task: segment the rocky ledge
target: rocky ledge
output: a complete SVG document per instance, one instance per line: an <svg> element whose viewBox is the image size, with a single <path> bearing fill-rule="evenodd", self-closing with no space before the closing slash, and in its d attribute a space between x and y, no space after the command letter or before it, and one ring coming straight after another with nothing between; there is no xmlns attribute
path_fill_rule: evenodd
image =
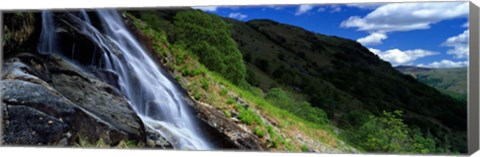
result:
<svg viewBox="0 0 480 157"><path fill-rule="evenodd" d="M4 144L25 145L72 145L82 138L92 143L101 139L109 145L117 145L121 140L145 141L144 127L140 119L130 107L126 99L113 87L85 73L80 68L69 62L54 55L49 56L27 53L20 53L4 61L2 73L2 91L4 134Z"/></svg>

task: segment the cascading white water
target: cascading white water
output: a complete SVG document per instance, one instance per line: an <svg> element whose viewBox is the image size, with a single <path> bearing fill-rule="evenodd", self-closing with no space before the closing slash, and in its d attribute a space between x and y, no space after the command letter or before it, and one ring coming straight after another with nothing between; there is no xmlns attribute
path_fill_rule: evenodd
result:
<svg viewBox="0 0 480 157"><path fill-rule="evenodd" d="M37 51L43 54L48 53L55 53L57 52L56 45L57 37L55 31L54 25L53 16L51 11L43 11L42 14L42 29L39 42L38 44Z"/></svg>
<svg viewBox="0 0 480 157"><path fill-rule="evenodd" d="M173 82L166 77L160 68L136 40L124 25L122 17L115 10L97 10L99 21L102 25L104 34L91 25L88 15L82 11L79 18L83 22L82 33L102 48L104 64L105 69L116 72L119 76L119 81L120 89L144 123L146 127L151 128L159 133L170 142L178 149L206 150L211 149L211 147L199 129L192 114L178 89ZM55 46L55 35L53 24L52 16L50 12L42 12L43 22L42 34L38 49L47 52L51 52Z"/></svg>

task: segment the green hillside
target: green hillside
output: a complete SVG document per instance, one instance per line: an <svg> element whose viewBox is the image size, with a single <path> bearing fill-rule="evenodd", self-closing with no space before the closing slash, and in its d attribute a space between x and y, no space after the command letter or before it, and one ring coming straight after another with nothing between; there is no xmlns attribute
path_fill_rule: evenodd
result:
<svg viewBox="0 0 480 157"><path fill-rule="evenodd" d="M253 132L268 142L282 141L280 137L293 140L289 142L281 142L281 148L289 150L307 150L310 145L294 140L299 132L330 146L337 147L344 141L358 149L370 152L395 152L436 153L467 152L466 143L466 103L452 98L441 93L437 90L418 81L413 77L401 73L357 42L352 40L310 32L301 28L268 20L256 20L245 22L222 18L196 10L182 9L181 10L137 11L128 12L146 34L150 35L150 48L160 53L159 58L166 58L167 66L173 70L176 77L181 83L196 100L205 102L224 110L226 116L230 115L230 110L239 111L241 121L248 125ZM254 105L255 109L241 110L226 93L234 93ZM269 120L265 123L259 116ZM283 137L273 131L279 130Z"/></svg>
<svg viewBox="0 0 480 157"><path fill-rule="evenodd" d="M414 77L421 82L433 87L441 91L441 92L451 96L455 98L467 102L467 68L444 68L434 69L422 68L425 70L418 70L418 67L395 67L403 73L410 75Z"/></svg>

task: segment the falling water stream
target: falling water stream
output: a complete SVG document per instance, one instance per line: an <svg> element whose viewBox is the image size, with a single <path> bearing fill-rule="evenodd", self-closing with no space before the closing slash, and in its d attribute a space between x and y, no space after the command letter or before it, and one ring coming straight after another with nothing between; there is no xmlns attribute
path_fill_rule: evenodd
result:
<svg viewBox="0 0 480 157"><path fill-rule="evenodd" d="M121 16L117 11L111 10L95 10L102 28L98 29L91 25L90 19L85 11L81 11L75 15L81 23L81 33L87 37L100 47L103 64L100 68L115 72L119 77L118 83L121 90L145 125L160 134L173 144L176 149L209 150L211 147L204 136L199 129L191 112L183 98L182 94L171 80L167 78L162 70L136 40L126 27ZM59 40L55 26L53 13L45 10L42 14L42 30L37 50L40 52L57 53L59 50L56 44Z"/></svg>

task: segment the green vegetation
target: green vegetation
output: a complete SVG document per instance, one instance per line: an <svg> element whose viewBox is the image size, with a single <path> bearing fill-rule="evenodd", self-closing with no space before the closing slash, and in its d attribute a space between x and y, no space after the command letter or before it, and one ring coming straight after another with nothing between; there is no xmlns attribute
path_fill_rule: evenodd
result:
<svg viewBox="0 0 480 157"><path fill-rule="evenodd" d="M272 150L280 150L297 151L301 150L301 143L295 138L287 141L287 138L294 137L298 134L298 130L307 137L311 137L320 142L326 142L338 149L350 150L352 148L346 145L338 145L338 140L329 126L317 124L307 121L294 115L289 112L279 108L264 99L264 95L262 90L254 87L234 84L219 73L211 71L203 66L194 55L188 55L192 53L183 45L179 44L171 44L166 38L165 32L151 29L148 23L142 22L132 15L138 16L142 12L132 12L133 14L127 13L127 15L139 29L146 33L146 40L155 40L151 46L157 57L160 60L168 67L180 72L174 77L178 80L184 80L179 83L185 87L195 100L202 101L223 110L222 111L227 118L232 118L232 111L237 111L239 120L251 129L253 133L268 139L265 141ZM236 96L247 102L249 105L248 109L234 101ZM259 115L268 119L280 122L274 126L267 125ZM162 59L172 57L173 62ZM203 85L208 79L208 89ZM258 114L253 111L258 111Z"/></svg>
<svg viewBox="0 0 480 157"><path fill-rule="evenodd" d="M359 129L350 130L344 133L353 142L360 147L370 152L383 152L406 153L437 153L441 152L443 153L441 149L436 149L435 142L431 137L426 137L417 129L411 129L404 123L402 118L403 114L401 111L394 111L393 113L384 111L383 116L378 117L371 115L368 121L363 124Z"/></svg>
<svg viewBox="0 0 480 157"><path fill-rule="evenodd" d="M420 153L466 151L466 121L465 104L445 96L436 90L400 73L356 42L340 38L311 33L303 29L266 20L256 20L245 23L229 19L222 19L218 16L187 9L150 12L132 12L135 25L142 30L149 40L153 41L150 46L161 61L175 72L175 77L194 99L210 105L222 111L227 118L238 118L253 134L264 139L265 144L274 150L303 151L319 149L298 140L298 135L323 144L334 149L351 150L351 144L361 151ZM249 105L239 104L237 97L244 101ZM404 117L401 111L415 114ZM338 128L340 137L333 130ZM349 143L343 145L340 139ZM386 111L399 110L392 113Z"/></svg>
<svg viewBox="0 0 480 157"><path fill-rule="evenodd" d="M258 126L254 128L254 134L258 136L259 138L263 138L264 137L266 133L265 130L264 130L260 127Z"/></svg>
<svg viewBox="0 0 480 157"><path fill-rule="evenodd" d="M467 100L467 68L446 68L434 69L414 67L402 66L400 67L396 67L396 69L405 74L412 76L421 82L426 84L437 89L441 92L454 98L458 100L466 102Z"/></svg>
<svg viewBox="0 0 480 157"><path fill-rule="evenodd" d="M217 16L206 14L200 11L186 11L178 13L174 18L175 38L175 44L185 45L186 50L191 51L199 57L199 61L208 68L221 74L227 79L236 84L241 84L244 80L246 72L241 53L240 53L235 42L230 36L230 26Z"/></svg>
<svg viewBox="0 0 480 157"><path fill-rule="evenodd" d="M319 108L325 112L330 122L341 130L358 129L369 119L368 115L382 116L384 111L400 110L406 113L415 113L415 115L403 118L408 128L418 128L423 135L431 134L437 146L454 151L466 152L466 102L454 99L418 81L414 78L400 73L387 62L383 61L356 41L313 33L297 27L268 20L254 20L246 22L237 21L232 19L224 19L233 26L232 35L244 57L248 75L246 79L250 85L260 88L264 91L268 91L273 88L281 88L286 91L288 96L297 95L303 95L303 99L294 98L296 105L282 105L281 101L271 103L295 114L294 106L299 107L302 101L308 102L312 107ZM296 114L304 119L313 120L301 115L311 115L308 113ZM324 118L320 118L316 121L320 121Z"/></svg>
<svg viewBox="0 0 480 157"><path fill-rule="evenodd" d="M301 148L302 152L308 152L309 150L308 146L306 145L302 145Z"/></svg>
<svg viewBox="0 0 480 157"><path fill-rule="evenodd" d="M290 112L299 117L303 118L308 121L319 124L326 124L328 123L327 114L321 109L316 107L312 107L309 102L296 100L292 98L285 92L282 89L278 88L273 88L269 90L270 91L266 94L265 98L273 104L277 105L277 106Z"/></svg>

